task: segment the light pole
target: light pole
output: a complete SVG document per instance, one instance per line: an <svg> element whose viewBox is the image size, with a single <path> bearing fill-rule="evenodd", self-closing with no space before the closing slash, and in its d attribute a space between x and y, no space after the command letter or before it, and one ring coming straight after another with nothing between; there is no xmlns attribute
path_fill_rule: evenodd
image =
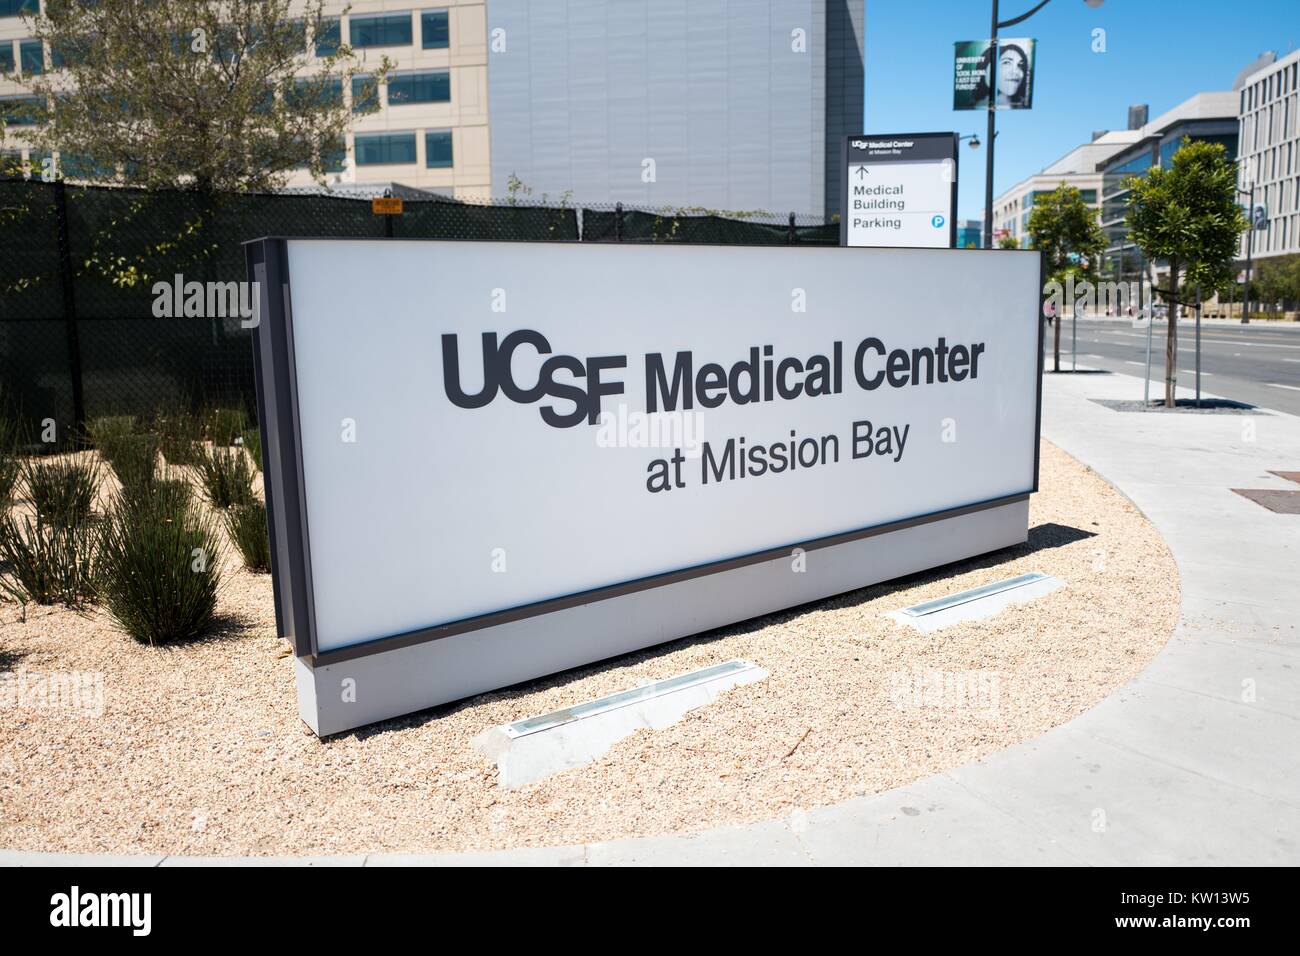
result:
<svg viewBox="0 0 1300 956"><path fill-rule="evenodd" d="M1253 248L1253 234L1255 230L1254 211L1254 184L1252 179L1249 183L1249 190L1237 189L1238 196L1244 194L1248 196L1247 220L1248 218L1247 243L1246 276L1243 298L1243 311L1242 324L1249 324L1249 317Z"/></svg>
<svg viewBox="0 0 1300 956"><path fill-rule="evenodd" d="M996 134L995 123L995 114L997 94L997 74L999 53L998 44L998 30L1019 24L1041 10L1051 0L1042 0L1024 14L999 22L999 0L992 0L989 94L987 113L987 130L986 141L988 145L985 190L985 212L983 230L983 244L986 249L992 249L993 223L994 142ZM1091 8L1101 7L1103 0L1083 0Z"/></svg>

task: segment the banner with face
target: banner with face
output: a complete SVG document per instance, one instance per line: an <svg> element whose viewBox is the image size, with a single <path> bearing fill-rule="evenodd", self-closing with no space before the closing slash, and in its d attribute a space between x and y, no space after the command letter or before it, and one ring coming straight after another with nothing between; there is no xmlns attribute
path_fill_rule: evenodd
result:
<svg viewBox="0 0 1300 956"><path fill-rule="evenodd" d="M992 40L959 41L955 45L954 74L954 110L988 110L991 97L995 109L1032 109L1033 79L1036 41L1031 38L999 38L996 62L992 54Z"/></svg>

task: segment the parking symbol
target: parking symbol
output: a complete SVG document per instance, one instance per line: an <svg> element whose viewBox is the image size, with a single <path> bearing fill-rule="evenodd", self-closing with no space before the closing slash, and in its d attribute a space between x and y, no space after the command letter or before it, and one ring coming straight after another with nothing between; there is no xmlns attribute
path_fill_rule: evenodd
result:
<svg viewBox="0 0 1300 956"><path fill-rule="evenodd" d="M935 228L939 228L943 226L945 222L945 217L940 214L936 214L931 218L931 223Z"/></svg>

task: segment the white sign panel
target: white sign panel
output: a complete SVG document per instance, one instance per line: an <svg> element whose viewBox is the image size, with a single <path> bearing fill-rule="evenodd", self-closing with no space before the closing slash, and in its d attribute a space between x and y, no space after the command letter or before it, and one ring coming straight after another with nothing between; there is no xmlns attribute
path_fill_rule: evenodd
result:
<svg viewBox="0 0 1300 956"><path fill-rule="evenodd" d="M1032 253L551 243L287 241L304 536L308 539L315 654L606 588L647 584L664 575L1027 493L1036 484L1040 259Z"/></svg>
<svg viewBox="0 0 1300 956"><path fill-rule="evenodd" d="M957 173L954 135L948 134L900 134L851 136L846 139L843 155L845 175L842 221L842 243L851 246L875 246L945 248L955 245L955 208Z"/></svg>

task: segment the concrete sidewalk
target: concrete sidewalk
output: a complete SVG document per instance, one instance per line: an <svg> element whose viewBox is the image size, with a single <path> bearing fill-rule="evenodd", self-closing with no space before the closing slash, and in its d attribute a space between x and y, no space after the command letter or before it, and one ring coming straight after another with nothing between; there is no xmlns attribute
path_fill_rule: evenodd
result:
<svg viewBox="0 0 1300 956"><path fill-rule="evenodd" d="M1267 470L1300 471L1300 418L1271 412L1254 415L1118 413L1095 403L1092 398L1141 399L1141 379L1113 374L1060 375L1045 380L1042 434L1115 484L1152 520L1172 550L1182 576L1182 615L1173 638L1147 669L1092 710L1043 736L976 762L898 789L766 823L674 836L560 848L467 854L387 855L263 861L313 865L914 864L1268 865L1300 862L1300 516L1275 514L1229 490L1234 487L1300 490ZM88 857L2 852L0 865L112 863L154 866L247 862L163 857Z"/></svg>

